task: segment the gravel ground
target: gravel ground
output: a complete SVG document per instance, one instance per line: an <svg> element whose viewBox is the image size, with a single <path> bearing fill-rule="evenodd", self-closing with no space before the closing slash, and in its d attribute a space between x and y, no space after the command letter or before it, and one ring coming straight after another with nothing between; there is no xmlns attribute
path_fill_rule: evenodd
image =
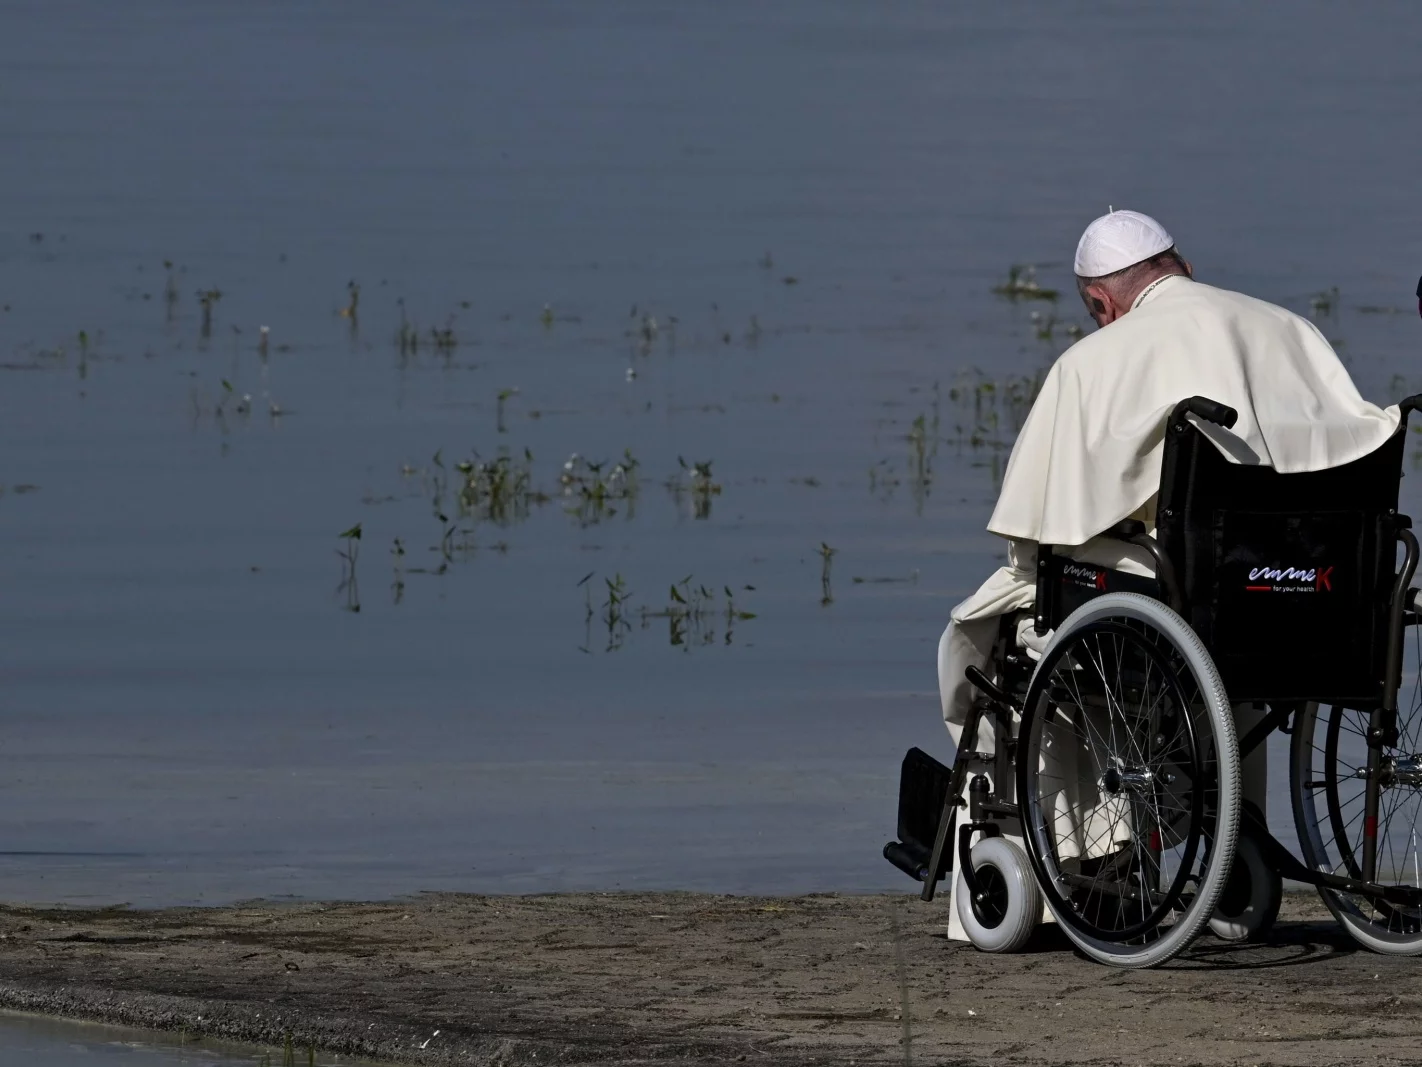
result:
<svg viewBox="0 0 1422 1067"><path fill-rule="evenodd" d="M1311 895L1288 895L1280 924L1268 944L1238 948L1206 938L1168 968L1120 972L1081 959L1049 926L1022 955L990 956L944 939L945 905L898 896L734 897L631 893L509 897L436 895L383 904L269 904L161 911L0 909L0 1006L279 1046L288 1032L296 1045L414 1064L676 1063L995 1064L1386 1064L1422 1061L1422 961L1375 956L1356 948Z"/></svg>

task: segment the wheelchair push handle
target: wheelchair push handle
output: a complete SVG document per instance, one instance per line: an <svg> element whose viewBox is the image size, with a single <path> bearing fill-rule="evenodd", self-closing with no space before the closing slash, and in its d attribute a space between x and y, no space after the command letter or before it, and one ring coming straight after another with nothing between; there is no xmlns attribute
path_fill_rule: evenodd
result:
<svg viewBox="0 0 1422 1067"><path fill-rule="evenodd" d="M1234 426L1238 418L1237 410L1229 406L1198 395L1181 402L1174 411L1172 421L1179 418L1187 411L1206 421L1219 425L1227 429Z"/></svg>

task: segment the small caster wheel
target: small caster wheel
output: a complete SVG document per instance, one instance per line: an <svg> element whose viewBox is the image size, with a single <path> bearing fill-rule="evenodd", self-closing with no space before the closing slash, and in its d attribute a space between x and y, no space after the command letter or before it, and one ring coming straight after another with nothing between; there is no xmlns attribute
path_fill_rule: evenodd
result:
<svg viewBox="0 0 1422 1067"><path fill-rule="evenodd" d="M1026 856L1019 847L1000 837L989 837L976 842L971 851L971 861L979 891L974 897L963 883L955 905L959 918L971 942L980 950L990 952L1015 952L1024 945L1042 918L1043 906L1041 894Z"/></svg>
<svg viewBox="0 0 1422 1067"><path fill-rule="evenodd" d="M1211 931L1222 940L1238 942L1261 939L1271 928L1279 911L1282 895L1282 881L1280 875L1266 862L1261 848L1251 836L1241 833L1230 874L1209 925Z"/></svg>

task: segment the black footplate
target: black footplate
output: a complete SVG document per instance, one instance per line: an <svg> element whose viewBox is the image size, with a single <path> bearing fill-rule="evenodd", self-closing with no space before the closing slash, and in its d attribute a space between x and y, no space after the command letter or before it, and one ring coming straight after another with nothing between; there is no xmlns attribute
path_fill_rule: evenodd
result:
<svg viewBox="0 0 1422 1067"><path fill-rule="evenodd" d="M952 778L952 770L915 746L906 752L901 769L897 824L898 839L885 845L883 854L890 863L919 882L926 881L939 819ZM952 849L946 849L938 881L952 867Z"/></svg>

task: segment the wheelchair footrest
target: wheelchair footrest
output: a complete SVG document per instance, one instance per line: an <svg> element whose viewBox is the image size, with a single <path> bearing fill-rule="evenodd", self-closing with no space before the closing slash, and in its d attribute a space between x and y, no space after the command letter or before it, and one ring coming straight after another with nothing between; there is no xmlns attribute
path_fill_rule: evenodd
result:
<svg viewBox="0 0 1422 1067"><path fill-rule="evenodd" d="M901 768L897 824L898 840L888 843L884 849L885 858L895 866L920 882L926 879L939 820L952 779L952 770L915 746L906 753ZM945 857L944 869L951 869L951 857Z"/></svg>
<svg viewBox="0 0 1422 1067"><path fill-rule="evenodd" d="M884 857L897 868L921 883L927 878L929 864L931 859L931 850L913 842L902 842L894 841L886 844L883 851Z"/></svg>

